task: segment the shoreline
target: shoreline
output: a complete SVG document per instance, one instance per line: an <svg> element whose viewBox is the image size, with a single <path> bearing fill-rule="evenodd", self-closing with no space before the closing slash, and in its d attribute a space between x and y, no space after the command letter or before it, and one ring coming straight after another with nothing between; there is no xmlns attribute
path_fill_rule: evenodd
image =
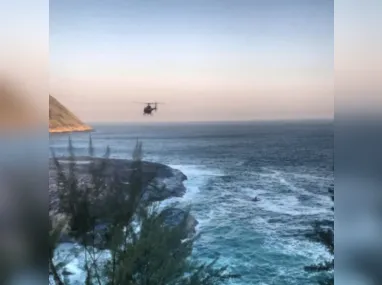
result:
<svg viewBox="0 0 382 285"><path fill-rule="evenodd" d="M62 133L79 132L90 132L94 131L94 129L88 126L82 126L80 127L63 127L53 128L49 128L49 133L54 133L58 134Z"/></svg>

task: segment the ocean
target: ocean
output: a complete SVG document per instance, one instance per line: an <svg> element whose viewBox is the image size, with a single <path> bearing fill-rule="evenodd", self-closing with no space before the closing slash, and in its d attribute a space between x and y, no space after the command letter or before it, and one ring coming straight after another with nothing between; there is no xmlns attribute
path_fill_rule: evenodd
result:
<svg viewBox="0 0 382 285"><path fill-rule="evenodd" d="M327 193L327 189L333 182L333 123L328 121L306 121L304 122L254 122L208 123L104 124L94 125L96 130L92 136L97 155L103 155L107 146L111 148L111 156L118 158L130 158L137 139L143 142L144 160L162 163L182 171L189 178L185 183L187 190L185 197L173 199L185 206L192 205L192 213L199 222L198 229L202 234L194 249L194 256L207 262L219 255L219 265L228 265L231 272L241 274L243 278L232 281L232 285L246 285L251 284L266 285L303 285L316 284L315 277L304 272L303 266L322 261L329 256L324 247L308 240L304 236L311 228L312 221L331 218L331 209L332 203ZM67 154L68 134L55 134L50 136L50 144L59 156ZM71 136L77 155L87 155L89 133L75 133ZM260 199L256 202L252 199L256 197Z"/></svg>

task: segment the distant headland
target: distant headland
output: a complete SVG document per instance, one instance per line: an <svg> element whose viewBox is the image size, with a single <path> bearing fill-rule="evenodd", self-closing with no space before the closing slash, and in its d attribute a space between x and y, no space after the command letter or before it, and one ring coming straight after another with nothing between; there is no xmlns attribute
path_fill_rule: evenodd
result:
<svg viewBox="0 0 382 285"><path fill-rule="evenodd" d="M49 133L55 133L78 132L85 132L92 131L93 128L85 124L64 106L55 98L49 94Z"/></svg>

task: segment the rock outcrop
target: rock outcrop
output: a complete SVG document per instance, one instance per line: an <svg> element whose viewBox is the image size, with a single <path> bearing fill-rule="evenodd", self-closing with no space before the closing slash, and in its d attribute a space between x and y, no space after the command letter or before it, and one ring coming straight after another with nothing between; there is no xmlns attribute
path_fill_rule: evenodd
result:
<svg viewBox="0 0 382 285"><path fill-rule="evenodd" d="M181 223L184 219L187 212L182 209L176 208L167 208L169 209L165 209L162 213L165 217L165 222L170 226L176 225ZM192 235L196 233L196 226L198 225L198 221L191 215L188 215L187 219L186 220L186 225L187 233Z"/></svg>
<svg viewBox="0 0 382 285"><path fill-rule="evenodd" d="M185 194L186 189L183 183L188 178L182 172L165 165L158 163L146 162L142 162L143 176L143 182L147 188L145 192L144 199L150 202L162 201L172 197L181 197ZM132 161L120 159L112 159L94 158L95 165L105 162L107 163L102 175L111 179L113 174L117 174L121 179L126 181L131 174ZM56 170L53 159L50 159L49 166L49 183L50 209L54 211L56 210L58 199L57 195ZM79 157L75 159L77 163L76 168L77 178L81 184L89 183L91 178L88 171L88 167L90 160L88 157ZM68 158L63 157L58 160L66 173L68 170L69 162ZM152 186L153 183L155 187Z"/></svg>
<svg viewBox="0 0 382 285"><path fill-rule="evenodd" d="M84 123L64 106L56 99L53 96L49 95L49 132L52 133L76 132L92 131L92 128Z"/></svg>
<svg viewBox="0 0 382 285"><path fill-rule="evenodd" d="M148 203L162 201L174 197L181 197L185 194L186 189L183 183L188 178L182 172L162 164L149 162L142 162L144 196L143 200ZM95 165L105 163L102 174L105 178L106 182L116 176L127 182L133 170L132 160L114 159L94 158ZM57 190L57 171L53 159L50 159L49 178L50 215L58 215L58 204L59 200ZM82 185L90 183L89 165L90 161L90 157L76 157L76 173L78 181ZM164 211L165 220L170 226L181 222L184 217L185 211L177 208L171 208ZM191 234L195 233L195 229L197 222L194 217L189 216L187 222L187 232ZM58 159L63 170L68 173L69 162L68 158L63 157ZM110 201L105 201L111 197L107 197L97 204L97 208L110 207ZM74 241L69 236L62 236L62 242ZM99 227L104 226L107 221L100 221ZM110 210L105 208L100 212L106 212Z"/></svg>

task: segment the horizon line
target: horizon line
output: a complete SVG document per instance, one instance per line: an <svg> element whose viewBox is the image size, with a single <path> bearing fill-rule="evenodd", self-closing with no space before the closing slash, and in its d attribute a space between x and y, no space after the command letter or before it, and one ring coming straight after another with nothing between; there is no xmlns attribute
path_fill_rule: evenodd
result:
<svg viewBox="0 0 382 285"><path fill-rule="evenodd" d="M293 118L289 119L258 119L236 120L222 120L190 121L86 121L87 124L99 125L120 124L198 124L215 123L213 124L220 123L264 123L268 122L273 123L271 122L277 123L290 122L334 122L334 117L329 118L307 118L297 119Z"/></svg>

